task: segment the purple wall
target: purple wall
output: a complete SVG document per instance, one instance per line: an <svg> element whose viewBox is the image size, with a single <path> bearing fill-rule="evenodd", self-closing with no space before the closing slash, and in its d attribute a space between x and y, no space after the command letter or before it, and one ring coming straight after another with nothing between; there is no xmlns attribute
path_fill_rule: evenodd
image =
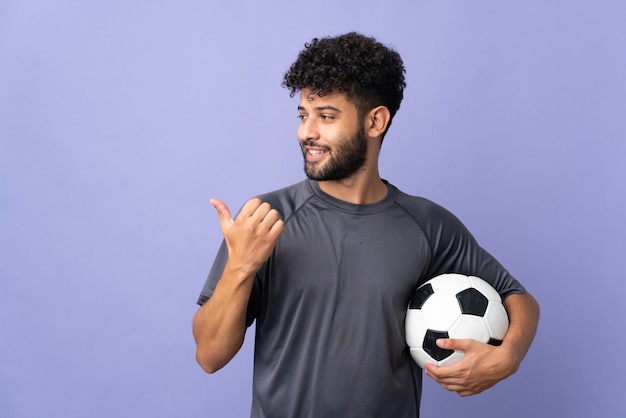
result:
<svg viewBox="0 0 626 418"><path fill-rule="evenodd" d="M504 263L542 303L542 316L538 337L519 373L482 395L461 399L426 380L422 416L543 417L613 417L626 415L623 391L624 310L626 237L626 5L620 1L430 2L320 1L316 2L106 1L102 2L3 0L0 11L0 417L242 417L249 411L252 338L234 361L216 375L205 375L196 364L190 327L196 299L222 235L208 199L217 196L236 208L251 196L296 182L303 176L295 138L297 104L280 85L282 75L308 39L357 29L397 48L407 65L408 90L382 150L381 174L407 192L426 196L448 207L468 225L482 244Z"/></svg>

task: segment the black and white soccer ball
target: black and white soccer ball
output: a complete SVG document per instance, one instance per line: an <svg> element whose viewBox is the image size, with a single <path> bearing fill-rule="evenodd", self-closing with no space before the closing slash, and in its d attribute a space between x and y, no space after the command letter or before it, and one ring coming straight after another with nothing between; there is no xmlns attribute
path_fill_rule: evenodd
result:
<svg viewBox="0 0 626 418"><path fill-rule="evenodd" d="M438 348L436 339L443 338L472 339L495 345L500 345L507 331L509 323L508 316L497 291L489 284L478 277L449 273L432 278L417 289L412 296L407 311L405 324L406 340L413 358L422 369L428 362L440 366L452 365L463 357L464 352Z"/></svg>

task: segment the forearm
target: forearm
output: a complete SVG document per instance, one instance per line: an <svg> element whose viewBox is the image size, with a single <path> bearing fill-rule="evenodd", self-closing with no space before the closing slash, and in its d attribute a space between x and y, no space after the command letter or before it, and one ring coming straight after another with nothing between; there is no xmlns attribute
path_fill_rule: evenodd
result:
<svg viewBox="0 0 626 418"><path fill-rule="evenodd" d="M507 311L509 318L509 328L502 344L502 348L507 348L511 355L511 367L510 374L515 373L519 367L529 348L535 336L538 324L540 312L539 305L533 296L528 293L510 295L504 301L504 305Z"/></svg>
<svg viewBox="0 0 626 418"><path fill-rule="evenodd" d="M270 256L284 227L284 223L280 218L279 213L268 204L256 198L247 201L236 218L232 218L230 211L226 205L217 199L211 199L211 203L217 210L228 251L228 259L221 277L212 296L199 310L194 318L193 331L197 347L196 358L203 369L210 373L217 371L229 362L242 346L246 330L246 313L255 274Z"/></svg>
<svg viewBox="0 0 626 418"><path fill-rule="evenodd" d="M247 275L243 273L238 273L229 269L228 262L225 270L212 295L197 312L193 322L193 332L196 343L196 358L201 367L208 373L213 373L227 364L239 350L243 343L246 330L246 312L254 275Z"/></svg>

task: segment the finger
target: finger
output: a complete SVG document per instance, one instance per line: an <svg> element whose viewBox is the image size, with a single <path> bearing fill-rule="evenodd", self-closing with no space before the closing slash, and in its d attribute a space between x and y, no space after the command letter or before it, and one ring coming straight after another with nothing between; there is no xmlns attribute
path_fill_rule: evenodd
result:
<svg viewBox="0 0 626 418"><path fill-rule="evenodd" d="M462 383L462 380L455 376L447 374L443 369L431 364L427 364L425 370L426 375L430 377L445 389L449 391L456 392L463 396L467 396L460 393L466 389Z"/></svg>
<svg viewBox="0 0 626 418"><path fill-rule="evenodd" d="M470 396L481 392L485 390L478 387L472 387L462 383L463 382L438 382L443 388L447 390L453 392L457 392L461 396L465 397L466 396Z"/></svg>
<svg viewBox="0 0 626 418"><path fill-rule="evenodd" d="M436 342L437 346L443 349L452 350L466 351L472 344L474 340L468 339L460 339L446 338L444 339L438 339Z"/></svg>
<svg viewBox="0 0 626 418"><path fill-rule="evenodd" d="M258 216L263 216L260 222L268 228L266 229L270 229L280 219L280 215L278 211L269 207L269 203L266 207L264 207L265 203L258 208L257 212L264 212L265 209L268 209L264 216L262 213Z"/></svg>
<svg viewBox="0 0 626 418"><path fill-rule="evenodd" d="M463 364L463 358L462 360L453 364L445 366L438 366L433 364L427 363L425 366L425 371L427 375L435 380L440 384L457 382L465 376L467 371L466 367Z"/></svg>
<svg viewBox="0 0 626 418"><path fill-rule="evenodd" d="M435 365L431 363L426 363L424 369L423 369L426 375L434 378L437 374L437 372L438 366Z"/></svg>
<svg viewBox="0 0 626 418"><path fill-rule="evenodd" d="M268 211L263 218L260 223L261 227L265 229L273 239L277 239L284 229L284 221L281 219L280 214L276 209L271 209L267 204ZM262 206L256 211L262 211Z"/></svg>
<svg viewBox="0 0 626 418"><path fill-rule="evenodd" d="M451 378L449 371L449 366L439 366L430 363L426 363L424 371L425 371L426 375L441 383L446 380Z"/></svg>
<svg viewBox="0 0 626 418"><path fill-rule="evenodd" d="M265 221L269 215L273 210L270 204L266 202L260 202L259 200L260 204L258 206L250 216L250 218L260 223ZM271 221L272 216L276 216L275 215L269 216ZM275 218L274 221L275 223Z"/></svg>
<svg viewBox="0 0 626 418"><path fill-rule="evenodd" d="M258 202L258 206L254 210L249 216L249 219L253 221L261 224L261 226L267 230L271 230L274 225L280 220L280 214L277 210L272 208L270 204L266 202L261 202L260 200L256 199L254 203L249 206L249 209L253 209Z"/></svg>
<svg viewBox="0 0 626 418"><path fill-rule="evenodd" d="M272 226L270 229L270 233L274 236L277 237L283 232L285 224L283 223L285 222L280 219L278 219Z"/></svg>
<svg viewBox="0 0 626 418"><path fill-rule="evenodd" d="M252 198L246 202L242 208L239 213L239 216L243 216L241 217L246 218L253 216L256 212L260 205L261 206L262 202L260 199L256 198Z"/></svg>
<svg viewBox="0 0 626 418"><path fill-rule="evenodd" d="M233 222L233 219L230 211L226 204L220 200L213 197L210 201L211 205L215 208L219 216L220 222L223 227L227 226Z"/></svg>

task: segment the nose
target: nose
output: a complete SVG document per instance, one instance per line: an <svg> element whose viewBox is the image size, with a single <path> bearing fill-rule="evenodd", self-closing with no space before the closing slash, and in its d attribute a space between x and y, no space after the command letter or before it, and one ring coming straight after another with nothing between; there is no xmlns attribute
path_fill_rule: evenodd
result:
<svg viewBox="0 0 626 418"><path fill-rule="evenodd" d="M311 140L315 140L319 139L319 131L315 120L308 117L302 119L300 124L298 128L298 136L299 140L304 141Z"/></svg>

